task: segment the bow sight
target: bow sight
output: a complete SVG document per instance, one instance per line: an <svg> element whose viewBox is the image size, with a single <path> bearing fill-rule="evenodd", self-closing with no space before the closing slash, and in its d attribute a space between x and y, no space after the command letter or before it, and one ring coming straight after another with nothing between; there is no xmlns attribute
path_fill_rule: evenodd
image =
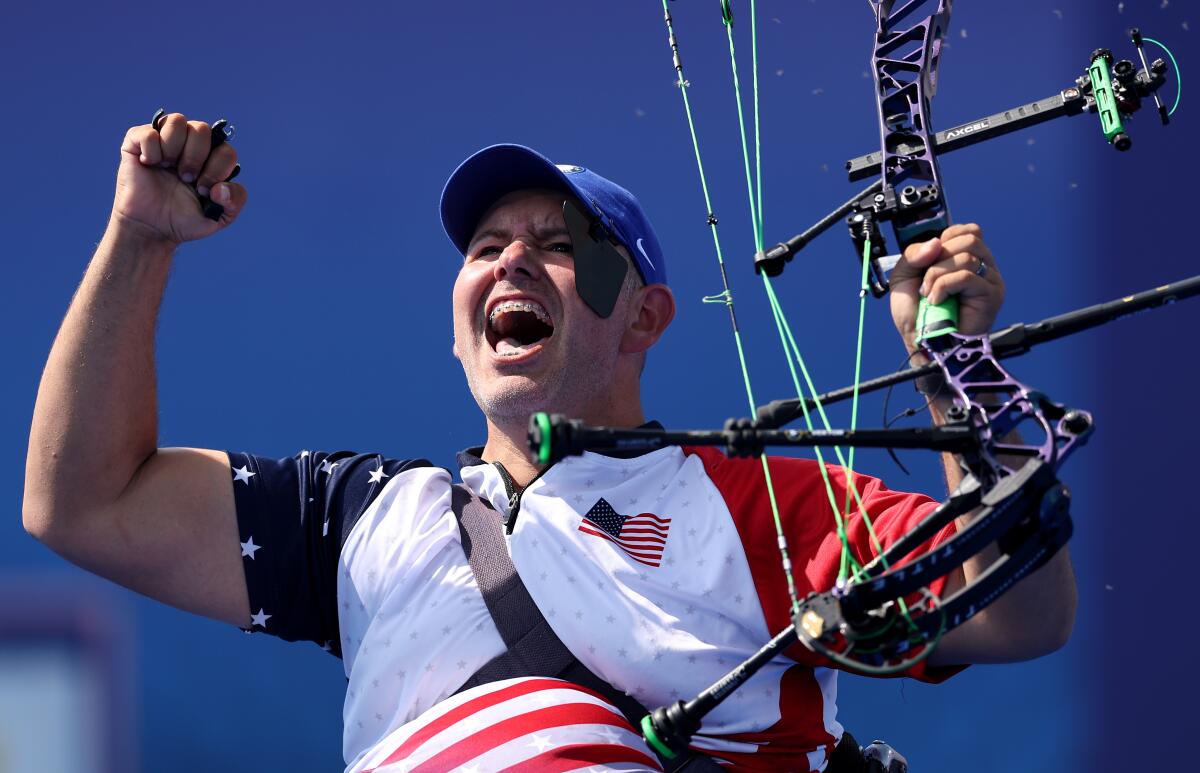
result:
<svg viewBox="0 0 1200 773"><path fill-rule="evenodd" d="M1129 32L1142 66L1140 71L1129 58L1113 62L1113 52L1103 48L1093 52L1087 72L1079 76L1073 85L1048 98L1034 101L936 133L932 138L932 153L939 155L970 146L1055 119L1088 113L1098 116L1104 136L1117 150L1126 151L1133 145L1123 122L1139 110L1145 98L1152 97L1163 125L1169 124L1169 113L1157 92L1166 81L1167 64L1161 57L1147 64L1141 32L1135 28ZM902 186L899 193L881 178L817 221L809 229L754 256L756 270L772 277L780 275L789 261L809 243L844 217L857 255L861 259L869 241L869 288L874 297L883 297L889 289L887 276L898 256L888 256L886 242L878 223L896 218L897 214L918 204L922 198L940 197L940 190L916 186ZM927 157L926 145L914 128L922 123L901 111L889 113L884 120L892 129L885 133L885 141L891 144L890 160L904 168ZM845 162L849 181L858 181L881 173L881 152L876 151Z"/></svg>

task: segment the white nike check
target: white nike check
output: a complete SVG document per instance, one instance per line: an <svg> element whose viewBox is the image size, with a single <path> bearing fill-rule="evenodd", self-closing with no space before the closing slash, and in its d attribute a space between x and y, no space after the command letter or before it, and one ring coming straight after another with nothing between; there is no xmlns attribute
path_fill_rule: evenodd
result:
<svg viewBox="0 0 1200 773"><path fill-rule="evenodd" d="M637 248L641 253L649 265L650 264L651 268L656 270L656 267L653 262L649 257L644 248L642 243L643 239L638 237L636 244Z"/></svg>

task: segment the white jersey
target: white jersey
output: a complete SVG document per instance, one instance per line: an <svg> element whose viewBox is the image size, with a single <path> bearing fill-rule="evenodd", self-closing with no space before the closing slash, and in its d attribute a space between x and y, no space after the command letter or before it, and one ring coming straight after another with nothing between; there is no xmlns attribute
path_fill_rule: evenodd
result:
<svg viewBox="0 0 1200 773"><path fill-rule="evenodd" d="M451 473L423 462L397 461L373 455L306 453L282 461L231 453L254 630L316 642L343 658L348 684L344 710L346 771L564 769L565 760L616 770L658 769L654 756L617 710L600 696L560 681L534 676L457 691L475 671L505 650L464 554L450 500ZM650 708L693 697L757 650L789 622L787 594L759 460L731 460L714 450L668 447L631 459L586 453L550 467L524 491L506 545L529 594L562 642L592 672ZM692 745L740 770L820 771L843 731L836 717L836 672L819 666L799 647L771 662L707 716ZM817 465L807 460L771 459L799 594L832 587L840 551ZM878 535L886 546L936 505L927 498L889 491L873 478L857 480ZM507 518L513 496L502 468L464 454L461 481ZM862 561L870 552L861 519L855 516L848 530ZM832 468L835 487L845 487L841 469ZM913 676L940 679L917 668Z"/></svg>

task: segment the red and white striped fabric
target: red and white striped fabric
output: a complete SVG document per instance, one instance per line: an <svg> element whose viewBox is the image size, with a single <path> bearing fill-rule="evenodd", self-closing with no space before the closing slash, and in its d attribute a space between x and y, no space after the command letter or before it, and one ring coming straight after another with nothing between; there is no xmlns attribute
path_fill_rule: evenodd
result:
<svg viewBox="0 0 1200 773"><path fill-rule="evenodd" d="M662 771L656 758L621 713L597 693L558 679L527 677L481 685L445 700L385 738L365 759L359 773L415 773L454 771L465 773L488 773L511 770L543 772L596 769L608 771Z"/></svg>

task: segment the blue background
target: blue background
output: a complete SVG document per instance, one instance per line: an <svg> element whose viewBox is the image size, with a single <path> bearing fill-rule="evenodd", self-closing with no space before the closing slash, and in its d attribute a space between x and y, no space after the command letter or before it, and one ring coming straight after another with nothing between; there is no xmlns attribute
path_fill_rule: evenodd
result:
<svg viewBox="0 0 1200 773"><path fill-rule="evenodd" d="M0 244L6 293L0 312L6 378L0 381L0 567L7 592L30 597L46 585L87 587L123 629L133 732L128 770L339 770L342 668L314 646L286 644L185 615L90 578L35 543L19 526L26 438L40 373L60 320L106 222L121 137L161 105L199 119L231 118L251 201L232 229L178 251L158 333L160 444L234 449L283 456L304 448L373 450L453 464L453 451L482 439L483 425L451 353L449 294L457 260L436 219L437 196L448 173L472 150L501 140L528 143L560 162L587 165L638 193L663 241L680 316L650 359L643 388L648 414L673 427L710 427L747 411L724 308L699 302L721 286L658 2L478 3L12 4L0 32L5 181L0 184ZM1060 653L1031 663L973 668L943 686L842 677L841 718L857 735L887 737L907 755L915 771L1128 770L1179 758L1199 681L1191 664L1188 555L1197 509L1184 490L1193 475L1196 302L1138 317L1010 361L1017 377L1097 416L1097 433L1060 473L1073 489L1080 609L1074 638ZM980 221L1010 288L1000 323L1031 321L1194 273L1194 113L1186 100L1169 128L1145 110L1131 124L1134 150L1120 155L1104 143L1093 116L1062 120L943 158L943 175L956 219ZM769 242L797 233L862 186L846 183L840 164L879 143L868 66L873 18L864 3L763 1L759 21L765 224ZM942 128L1050 95L1071 84L1099 45L1133 56L1123 29L1133 23L1173 46L1185 68L1197 52L1194 8L1182 2L958 2L933 115ZM707 171L759 400L788 395L790 387L750 257L753 252L725 38L716 2L673 2L673 10ZM777 283L820 388L850 383L858 265L840 226L803 253ZM862 454L859 466L902 488L943 492L935 459L909 451L910 479L880 454ZM865 375L890 371L904 355L883 303L869 307ZM749 4L735 3L739 52L749 55ZM877 399L863 408L863 424L877 423Z"/></svg>

